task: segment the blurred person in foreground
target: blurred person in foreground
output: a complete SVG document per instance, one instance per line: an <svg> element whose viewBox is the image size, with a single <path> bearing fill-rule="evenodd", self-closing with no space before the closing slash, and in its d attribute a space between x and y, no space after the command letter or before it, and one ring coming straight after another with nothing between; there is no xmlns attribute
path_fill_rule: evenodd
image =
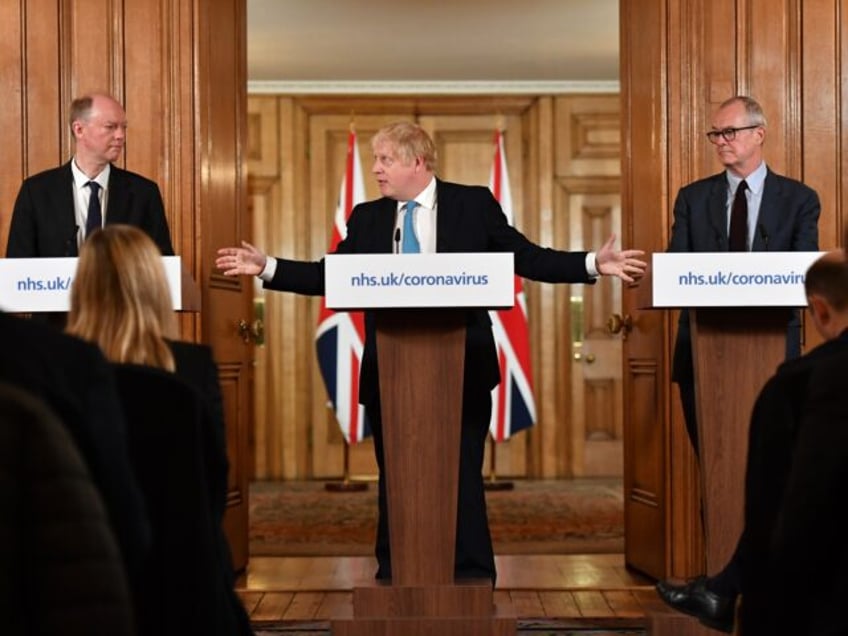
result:
<svg viewBox="0 0 848 636"><path fill-rule="evenodd" d="M229 549L222 527L226 503L228 464L222 402L217 368L210 347L176 340L177 326L169 287L159 249L145 233L135 227L117 224L107 226L93 233L82 245L76 274L72 287L67 332L97 344L112 363L146 366L172 373L200 395L206 415L201 433L206 477L208 481L210 512L229 608L214 608L223 612L222 619L231 621L238 634L252 634L244 608L233 590L234 579Z"/></svg>
<svg viewBox="0 0 848 636"><path fill-rule="evenodd" d="M795 362L793 374L779 373L766 387L752 420L746 491L745 552L740 620L744 636L771 636L777 634L820 636L848 634L848 615L845 611L845 599L848 594L848 545L845 540L848 524L842 510L848 479L848 317L848 260L843 249L825 254L808 270L806 284L811 320L826 341Z"/></svg>

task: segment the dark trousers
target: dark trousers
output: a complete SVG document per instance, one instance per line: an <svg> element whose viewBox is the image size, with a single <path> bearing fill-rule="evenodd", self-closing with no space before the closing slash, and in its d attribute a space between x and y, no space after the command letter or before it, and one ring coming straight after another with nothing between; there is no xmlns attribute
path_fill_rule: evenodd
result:
<svg viewBox="0 0 848 636"><path fill-rule="evenodd" d="M726 597L734 597L739 594L741 587L741 580L742 538L740 537L735 550L729 561L720 572L709 577L707 581L707 586L711 591ZM700 460L696 410L695 386L693 381L678 382L679 391L686 429L696 455ZM703 517L703 507L701 511Z"/></svg>
<svg viewBox="0 0 848 636"><path fill-rule="evenodd" d="M466 389L463 395L458 496L457 525L455 552L455 578L489 578L494 583L496 576L492 543L488 522L482 471L485 444L491 412L491 396L489 391L483 389L474 391ZM369 408L367 413L373 434L377 462L380 469L378 491L378 520L375 553L378 562L377 579L391 579L391 561L383 451L382 424L379 408Z"/></svg>

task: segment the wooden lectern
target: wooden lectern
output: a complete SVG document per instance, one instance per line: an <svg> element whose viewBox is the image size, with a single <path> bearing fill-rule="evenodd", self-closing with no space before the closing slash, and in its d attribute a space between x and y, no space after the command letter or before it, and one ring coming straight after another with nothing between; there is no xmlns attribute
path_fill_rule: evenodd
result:
<svg viewBox="0 0 848 636"><path fill-rule="evenodd" d="M787 325L794 307L806 305L802 279L786 274L783 279L794 281L782 288L773 285L775 271L803 272L819 253L704 253L698 254L655 254L649 273L639 286L637 303L641 309L689 307L699 442L705 548L705 572L710 575L718 573L730 560L742 532L749 423L753 405L761 389L785 358ZM687 635L716 633L690 618L665 614L654 618L651 635ZM692 286L693 281L721 280L716 273L744 272L738 289L730 289L731 280L711 287L702 283ZM663 279L661 292L656 278L661 275ZM698 279L698 271L703 271L704 279Z"/></svg>
<svg viewBox="0 0 848 636"><path fill-rule="evenodd" d="M491 580L454 581L454 567L461 417L466 321L466 308L376 308L377 343L392 567L392 582L370 582L353 590L353 618L332 621L333 636L411 636L437 634L441 636L504 636L516 634L516 618L496 611ZM349 262L343 267L346 272L359 270ZM396 257L392 268L396 271L403 256ZM442 255L427 255L427 259L439 260ZM512 286L512 273L507 278Z"/></svg>

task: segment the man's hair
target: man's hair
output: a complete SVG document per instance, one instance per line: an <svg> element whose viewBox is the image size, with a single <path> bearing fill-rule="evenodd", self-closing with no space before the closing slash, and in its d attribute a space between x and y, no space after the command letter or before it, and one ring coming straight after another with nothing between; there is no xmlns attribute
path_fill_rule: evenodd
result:
<svg viewBox="0 0 848 636"><path fill-rule="evenodd" d="M69 124L73 129L73 124L77 121L83 121L88 119L93 105L93 95L86 95L75 99L71 102L70 111Z"/></svg>
<svg viewBox="0 0 848 636"><path fill-rule="evenodd" d="M806 273L805 280L805 292L808 297L814 295L820 296L837 311L842 311L848 309L848 262L843 251L838 252L830 252L819 258L810 266Z"/></svg>
<svg viewBox="0 0 848 636"><path fill-rule="evenodd" d="M377 132L371 140L372 150L380 143L387 142L392 145L396 153L405 163L409 163L416 156L422 158L428 171L435 172L437 163L437 156L435 144L425 130L418 125L410 122L395 122L384 127Z"/></svg>
<svg viewBox="0 0 848 636"><path fill-rule="evenodd" d="M756 100L748 96L738 95L724 101L719 108L722 109L735 103L740 103L744 106L748 120L749 125L756 125L766 129L767 121L763 110L761 106Z"/></svg>
<svg viewBox="0 0 848 636"><path fill-rule="evenodd" d="M76 274L71 290L71 304L66 331L83 339L97 344L110 361L151 366L174 372L175 363L166 339L177 337L177 327L167 279L159 251L150 237L137 227L112 223L94 231L81 246Z"/></svg>

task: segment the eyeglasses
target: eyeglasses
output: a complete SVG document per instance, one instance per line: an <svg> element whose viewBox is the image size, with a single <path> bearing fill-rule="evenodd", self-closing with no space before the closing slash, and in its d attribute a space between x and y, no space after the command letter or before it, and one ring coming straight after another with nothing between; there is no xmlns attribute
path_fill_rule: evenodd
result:
<svg viewBox="0 0 848 636"><path fill-rule="evenodd" d="M762 127L758 124L741 127L730 127L720 130L707 131L706 135L711 143L716 144L720 135L726 142L731 142L735 139L737 132Z"/></svg>

